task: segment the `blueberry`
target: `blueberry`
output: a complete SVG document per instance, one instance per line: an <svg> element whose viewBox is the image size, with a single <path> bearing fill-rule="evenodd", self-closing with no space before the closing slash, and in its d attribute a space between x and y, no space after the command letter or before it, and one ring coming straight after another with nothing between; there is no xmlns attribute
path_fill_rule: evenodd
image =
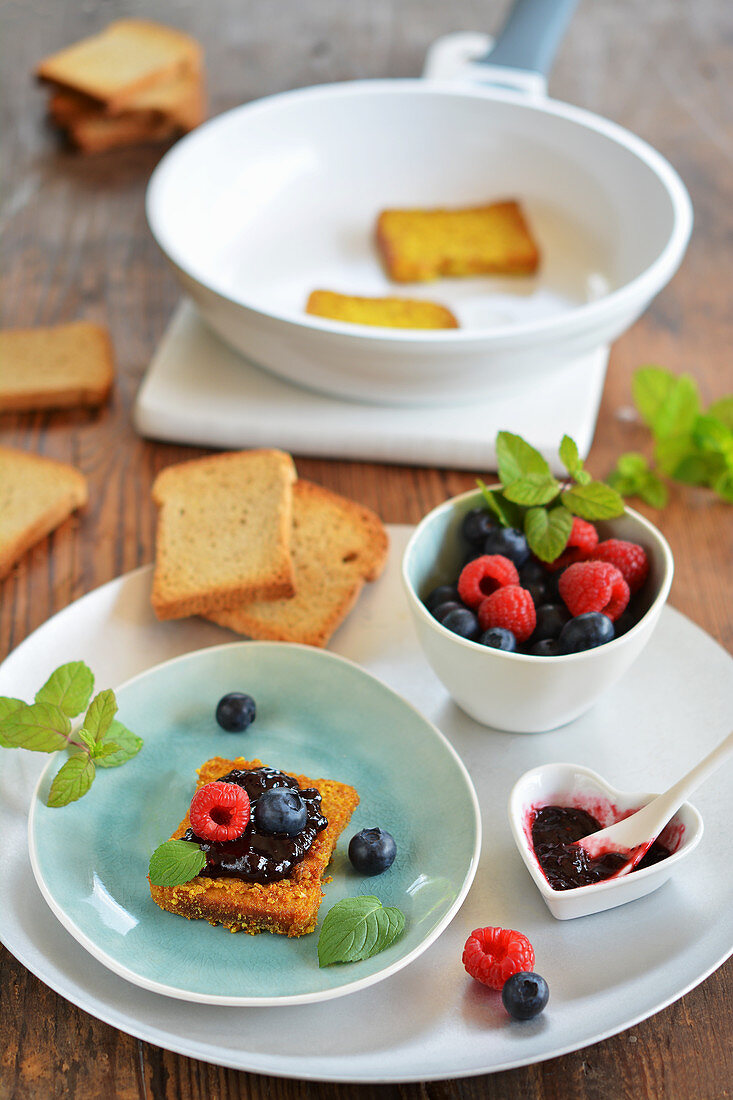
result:
<svg viewBox="0 0 733 1100"><path fill-rule="evenodd" d="M456 587L452 585L441 585L431 591L424 601L425 606L430 612L434 612L437 607L441 604L450 601L458 601L459 597L458 592Z"/></svg>
<svg viewBox="0 0 733 1100"><path fill-rule="evenodd" d="M527 587L531 584L539 584L546 585L548 574L542 563L534 558L530 558L519 572L521 587Z"/></svg>
<svg viewBox="0 0 733 1100"><path fill-rule="evenodd" d="M609 618L600 612L589 612L571 619L563 628L559 637L559 649L561 654L568 654L582 651L602 645L612 640L615 635L613 624Z"/></svg>
<svg viewBox="0 0 733 1100"><path fill-rule="evenodd" d="M546 587L545 583L530 582L521 585L529 592L536 607L546 602Z"/></svg>
<svg viewBox="0 0 733 1100"><path fill-rule="evenodd" d="M362 830L353 836L349 844L348 853L349 859L356 870L362 874L371 876L383 873L392 865L396 855L396 844L391 834L380 828L376 827Z"/></svg>
<svg viewBox="0 0 733 1100"><path fill-rule="evenodd" d="M461 532L466 541L480 547L485 538L496 525L496 520L488 509L480 506L472 509L465 515L461 527Z"/></svg>
<svg viewBox="0 0 733 1100"><path fill-rule="evenodd" d="M440 604L433 609L433 616L440 622L442 622L446 615L451 611L464 609L464 605L458 600L451 600Z"/></svg>
<svg viewBox="0 0 733 1100"><path fill-rule="evenodd" d="M500 554L512 560L519 570L528 560L530 556L529 546L523 533L513 528L496 527L490 532L485 541L483 549L485 554Z"/></svg>
<svg viewBox="0 0 733 1100"><path fill-rule="evenodd" d="M266 790L260 795L255 805L254 820L258 831L264 834L282 834L292 837L302 832L307 823L307 809L298 791L288 787L274 787Z"/></svg>
<svg viewBox="0 0 733 1100"><path fill-rule="evenodd" d="M447 629L466 639L474 641L478 639L481 632L477 616L474 612L463 606L448 612L442 619L442 625Z"/></svg>
<svg viewBox="0 0 733 1100"><path fill-rule="evenodd" d="M546 639L557 638L565 625L571 618L569 611L563 604L555 604L545 603L536 608L536 626L532 636L532 642L538 642Z"/></svg>
<svg viewBox="0 0 733 1100"><path fill-rule="evenodd" d="M517 646L515 635L507 629L499 627L488 628L480 637L479 640L480 644L493 648L508 652L516 652Z"/></svg>
<svg viewBox="0 0 733 1100"><path fill-rule="evenodd" d="M543 977L534 972L519 972L510 976L504 984L502 990L502 1001L506 1010L515 1020L528 1020L540 1014L548 1003L549 991L547 983Z"/></svg>
<svg viewBox="0 0 733 1100"><path fill-rule="evenodd" d="M221 698L216 709L216 720L222 729L228 732L241 732L247 729L256 717L256 704L252 697L245 693L232 692Z"/></svg>
<svg viewBox="0 0 733 1100"><path fill-rule="evenodd" d="M539 641L532 645L528 652L532 655L539 656L557 656L560 652L558 640L553 638L547 638Z"/></svg>
<svg viewBox="0 0 733 1100"><path fill-rule="evenodd" d="M547 574L545 582L546 588L546 602L551 603L555 603L562 602L559 592L559 581L565 569L561 569Z"/></svg>

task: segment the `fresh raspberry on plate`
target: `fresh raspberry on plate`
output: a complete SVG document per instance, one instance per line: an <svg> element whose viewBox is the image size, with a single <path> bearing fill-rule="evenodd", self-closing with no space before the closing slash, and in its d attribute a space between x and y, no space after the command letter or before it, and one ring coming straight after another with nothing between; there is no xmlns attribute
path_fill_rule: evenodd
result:
<svg viewBox="0 0 733 1100"><path fill-rule="evenodd" d="M497 554L479 556L468 563L462 570L457 585L460 598L469 608L476 609L483 600L498 588L508 585L516 585L520 582L518 572L514 563L507 557Z"/></svg>
<svg viewBox="0 0 733 1100"><path fill-rule="evenodd" d="M532 634L536 625L536 610L530 592L516 584L512 584L500 588L484 599L478 609L479 624L483 631L496 627L500 627L510 631L518 642L525 642Z"/></svg>
<svg viewBox="0 0 733 1100"><path fill-rule="evenodd" d="M573 616L577 616L591 612L601 612L613 622L620 616L627 606L630 596L629 587L621 572L614 565L600 561L585 561L570 565L561 575L558 585L560 595Z"/></svg>
<svg viewBox="0 0 733 1100"><path fill-rule="evenodd" d="M574 516L571 532L565 550L553 561L545 564L547 569L552 572L565 568L569 565L588 558L598 543L599 536L595 527L591 523Z"/></svg>
<svg viewBox="0 0 733 1100"><path fill-rule="evenodd" d="M191 803L189 816L191 828L196 835L202 839L219 842L233 840L242 835L250 819L250 800L245 790L237 784L217 781L199 788L194 795Z"/></svg>
<svg viewBox="0 0 733 1100"><path fill-rule="evenodd" d="M608 539L598 544L589 556L589 560L600 560L614 565L622 574L628 585L632 595L642 587L647 577L649 570L649 562L645 551L642 546L628 541L616 539Z"/></svg>
<svg viewBox="0 0 733 1100"><path fill-rule="evenodd" d="M473 978L495 990L501 990L507 979L516 973L533 971L535 962L535 951L528 939L520 932L494 927L486 927L474 930L466 941L462 958L466 970Z"/></svg>

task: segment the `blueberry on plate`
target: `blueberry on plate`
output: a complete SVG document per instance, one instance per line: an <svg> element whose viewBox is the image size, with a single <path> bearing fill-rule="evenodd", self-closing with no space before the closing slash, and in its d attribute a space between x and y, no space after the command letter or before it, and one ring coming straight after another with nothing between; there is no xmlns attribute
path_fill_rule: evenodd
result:
<svg viewBox="0 0 733 1100"><path fill-rule="evenodd" d="M298 791L288 787L275 787L266 790L260 795L255 805L254 820L257 830L264 834L282 834L292 837L302 832L307 823L307 809Z"/></svg>
<svg viewBox="0 0 733 1100"><path fill-rule="evenodd" d="M615 635L613 623L607 616L600 612L588 612L571 619L563 628L558 639L560 654L566 654L579 652L600 646L612 640Z"/></svg>
<svg viewBox="0 0 733 1100"><path fill-rule="evenodd" d="M473 545L481 546L485 538L496 525L496 520L487 508L479 506L472 509L464 516L461 527L461 532L466 541Z"/></svg>
<svg viewBox="0 0 733 1100"><path fill-rule="evenodd" d="M521 586L530 593L533 602L537 608L546 602L546 597L547 589L545 584L531 581L523 584L520 579Z"/></svg>
<svg viewBox="0 0 733 1100"><path fill-rule="evenodd" d="M480 644L493 648L508 652L514 652L518 649L515 636L510 630L499 627L493 627L488 629L480 636L479 640Z"/></svg>
<svg viewBox="0 0 733 1100"><path fill-rule="evenodd" d="M500 554L512 560L519 570L528 560L530 556L530 550L526 538L522 532L514 528L495 527L489 534L485 540L483 550L486 555Z"/></svg>
<svg viewBox="0 0 733 1100"><path fill-rule="evenodd" d="M233 691L221 698L216 709L216 720L220 727L228 732L242 732L247 729L256 717L256 703L250 695Z"/></svg>
<svg viewBox="0 0 733 1100"><path fill-rule="evenodd" d="M521 586L527 588L532 584L546 584L548 576L547 570L544 567L541 562L534 558L530 558L522 567L519 573Z"/></svg>
<svg viewBox="0 0 733 1100"><path fill-rule="evenodd" d="M557 638L565 625L570 620L571 616L564 604L544 603L536 608L536 626L532 636L532 643L546 639Z"/></svg>
<svg viewBox="0 0 733 1100"><path fill-rule="evenodd" d="M441 620L443 626L447 629L468 640L477 641L481 631L478 619L475 613L464 606L448 611Z"/></svg>
<svg viewBox="0 0 733 1100"><path fill-rule="evenodd" d="M348 853L349 858L356 871L369 876L380 874L387 870L392 864L396 855L396 844L391 833L376 827L364 829L353 836L349 844Z"/></svg>
<svg viewBox="0 0 733 1100"><path fill-rule="evenodd" d="M540 1014L548 1003L549 991L547 983L542 976L534 972L518 972L509 977L502 987L502 1001L506 1010L516 1020L528 1020Z"/></svg>
<svg viewBox="0 0 733 1100"><path fill-rule="evenodd" d="M459 597L458 592L456 587L452 585L441 585L431 591L424 601L425 606L430 612L434 612L437 607L441 604L450 601L458 601Z"/></svg>

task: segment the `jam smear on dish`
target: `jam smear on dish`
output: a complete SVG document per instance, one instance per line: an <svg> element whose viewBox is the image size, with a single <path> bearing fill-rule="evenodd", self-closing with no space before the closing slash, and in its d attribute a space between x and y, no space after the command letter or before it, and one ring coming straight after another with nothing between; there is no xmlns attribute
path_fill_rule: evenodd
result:
<svg viewBox="0 0 733 1100"><path fill-rule="evenodd" d="M547 806L533 812L531 827L532 842L535 854L549 884L555 890L562 891L602 881L615 875L627 861L627 856L618 852L610 852L595 858L589 857L585 850L573 846L574 842L602 829L599 821L589 813L581 809L557 806ZM656 840L633 871L654 865L672 853Z"/></svg>
<svg viewBox="0 0 733 1100"><path fill-rule="evenodd" d="M220 778L221 782L238 784L248 793L252 810L249 823L241 836L233 840L220 842L210 841L197 836L192 829L188 828L182 839L197 843L206 856L206 867L199 873L203 877L234 877L248 882L267 883L277 881L289 876L294 865L302 861L312 846L317 834L327 827L328 822L321 812L321 794L316 788L302 790L295 779L275 769L263 767L249 770L233 770ZM307 822L302 832L292 837L281 834L266 834L258 832L254 820L257 799L264 791L276 787L290 787L298 791L307 809Z"/></svg>

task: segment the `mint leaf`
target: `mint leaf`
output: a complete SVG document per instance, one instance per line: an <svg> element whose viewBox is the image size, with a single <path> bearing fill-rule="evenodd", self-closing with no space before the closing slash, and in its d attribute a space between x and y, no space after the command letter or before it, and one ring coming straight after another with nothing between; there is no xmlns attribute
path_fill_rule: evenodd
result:
<svg viewBox="0 0 733 1100"><path fill-rule="evenodd" d="M572 527L573 517L562 504L552 509L532 508L525 515L524 532L531 550L542 561L553 561L565 549Z"/></svg>
<svg viewBox="0 0 733 1100"><path fill-rule="evenodd" d="M717 419L730 430L733 431L733 394L726 396L712 404L707 411L707 415Z"/></svg>
<svg viewBox="0 0 733 1100"><path fill-rule="evenodd" d="M650 366L637 369L631 382L634 401L642 416L657 440L665 439L675 435L689 433L701 409L697 383L688 375L677 376L662 368Z"/></svg>
<svg viewBox="0 0 733 1100"><path fill-rule="evenodd" d="M642 454L634 452L630 452L620 456L617 462L616 469L621 476L627 478L634 479L638 478L642 480L650 468L647 458Z"/></svg>
<svg viewBox="0 0 733 1100"><path fill-rule="evenodd" d="M69 717L74 717L80 714L88 704L93 689L94 679L92 672L84 662L77 661L65 664L56 669L35 696L36 701L56 705Z"/></svg>
<svg viewBox="0 0 733 1100"><path fill-rule="evenodd" d="M90 704L84 720L84 728L91 734L95 741L101 741L110 726L118 709L114 692L110 689L106 689L97 695Z"/></svg>
<svg viewBox="0 0 733 1100"><path fill-rule="evenodd" d="M708 415L702 415L697 417L691 432L692 440L696 447L708 452L727 453L733 443L733 434L730 429L715 417Z"/></svg>
<svg viewBox="0 0 733 1100"><path fill-rule="evenodd" d="M554 477L542 474L529 474L516 480L503 489L503 494L506 499L515 503L527 506L536 506L548 504L559 494L561 488L560 484Z"/></svg>
<svg viewBox="0 0 733 1100"><path fill-rule="evenodd" d="M197 843L178 839L164 842L152 854L149 865L149 877L152 885L167 887L186 883L196 877L206 864L206 857Z"/></svg>
<svg viewBox="0 0 733 1100"><path fill-rule="evenodd" d="M0 697L0 747L14 747L3 737L2 730L3 721L20 708L26 705L23 701L9 697Z"/></svg>
<svg viewBox="0 0 733 1100"><path fill-rule="evenodd" d="M80 753L69 758L59 770L51 785L47 805L53 808L61 807L79 799L90 789L95 776L95 765L87 754Z"/></svg>
<svg viewBox="0 0 733 1100"><path fill-rule="evenodd" d="M571 476L577 479L579 474L583 469L583 464L580 458L577 445L572 438L565 434L562 438L559 449L559 456L561 460Z"/></svg>
<svg viewBox="0 0 733 1100"><path fill-rule="evenodd" d="M53 752L66 747L71 729L70 720L58 706L42 702L38 702L31 705L24 704L10 713L2 722L2 735L6 745L12 747L20 747L36 751Z"/></svg>
<svg viewBox="0 0 733 1100"><path fill-rule="evenodd" d="M599 520L613 518L622 514L624 510L623 499L617 491L604 482L593 481L584 486L578 485L566 490L562 494L562 502L570 512L586 520Z"/></svg>
<svg viewBox="0 0 733 1100"><path fill-rule="evenodd" d="M95 743L93 736L88 731L82 727L75 732L72 736L74 741L81 742L88 754L93 754Z"/></svg>
<svg viewBox="0 0 733 1100"><path fill-rule="evenodd" d="M733 503L733 470L727 469L717 478L712 487L721 498L729 503Z"/></svg>
<svg viewBox="0 0 733 1100"><path fill-rule="evenodd" d="M551 476L549 465L539 452L518 435L501 430L497 435L496 444L496 451L499 476L504 489L513 482L530 474L542 474L547 477Z"/></svg>
<svg viewBox="0 0 733 1100"><path fill-rule="evenodd" d="M336 903L328 912L322 925L317 948L320 967L342 962L354 962L368 958L390 946L403 932L405 924L404 914L396 907L383 907L379 899L373 895L354 898L348 898Z"/></svg>
<svg viewBox="0 0 733 1100"><path fill-rule="evenodd" d="M666 507L668 499L668 492L667 488L664 484L653 472L649 472L639 489L637 495L644 501L652 507L659 509Z"/></svg>
<svg viewBox="0 0 733 1100"><path fill-rule="evenodd" d="M142 748L143 740L128 729L120 722L115 719L111 724L102 742L98 742L94 751L94 758L101 767L110 768L120 766L135 756ZM109 752L110 745L114 748L114 752Z"/></svg>
<svg viewBox="0 0 733 1100"><path fill-rule="evenodd" d="M477 479L477 483L481 489L482 495L488 507L505 527L515 527L521 529L522 512L520 508L505 499L501 491L489 489L481 479Z"/></svg>
<svg viewBox="0 0 733 1100"><path fill-rule="evenodd" d="M675 480L691 485L710 486L725 469L724 459L719 455L700 453L693 453L685 456L677 463L672 474Z"/></svg>

